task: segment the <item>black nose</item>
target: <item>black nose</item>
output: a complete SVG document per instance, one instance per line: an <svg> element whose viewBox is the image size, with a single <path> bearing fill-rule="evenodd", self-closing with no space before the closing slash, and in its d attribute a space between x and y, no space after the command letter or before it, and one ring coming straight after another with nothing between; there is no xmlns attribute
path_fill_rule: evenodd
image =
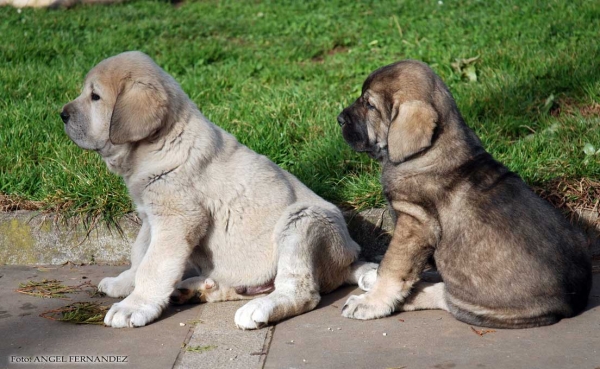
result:
<svg viewBox="0 0 600 369"><path fill-rule="evenodd" d="M342 127L346 124L346 122L342 114L340 114L339 116L338 114L337 120L341 128Z"/></svg>
<svg viewBox="0 0 600 369"><path fill-rule="evenodd" d="M69 113L65 110L63 110L60 114L61 119L62 119L65 124L67 123L70 117Z"/></svg>

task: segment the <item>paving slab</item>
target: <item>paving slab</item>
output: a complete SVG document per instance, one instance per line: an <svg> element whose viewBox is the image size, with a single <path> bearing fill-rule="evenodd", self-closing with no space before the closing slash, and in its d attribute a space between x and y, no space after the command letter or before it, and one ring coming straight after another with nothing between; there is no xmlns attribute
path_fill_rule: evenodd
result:
<svg viewBox="0 0 600 369"><path fill-rule="evenodd" d="M187 348L183 350L175 367L177 369L211 369L215 368L226 369L258 369L262 368L267 353L273 327L269 327L258 330L244 331L237 329L234 323L234 318L236 310L248 301L225 302L201 304L198 318L199 322L187 344Z"/></svg>
<svg viewBox="0 0 600 369"><path fill-rule="evenodd" d="M362 292L353 288L346 288L325 296L316 310L280 323L276 326L264 368L406 368L519 368L596 369L600 367L600 274L596 274L588 308L584 313L574 318L564 320L552 326L517 330L498 330L480 336L473 331L469 325L457 321L448 313L441 311L425 311L401 313L387 318L369 321L360 321L342 318L341 308L349 295Z"/></svg>
<svg viewBox="0 0 600 369"><path fill-rule="evenodd" d="M97 325L79 325L49 320L38 316L42 312L64 306L77 301L99 301L109 305L119 300L108 298L90 298L87 293L70 294L70 300L40 298L17 293L18 284L29 280L58 279L66 285L77 285L85 281L90 281L96 285L104 276L114 276L124 270L124 266L92 266L78 267L67 265L60 267L0 266L0 368L38 368L42 367L69 368L110 368L119 367L142 368L171 368L179 355L182 345L193 326L193 324L179 325L194 320L199 312L199 305L188 305L180 307L169 307L158 321L143 328L115 329ZM126 358L126 363L75 364L76 356L101 357ZM37 360L47 360L54 355L62 362L51 364L23 364L11 363L11 357L39 358Z"/></svg>

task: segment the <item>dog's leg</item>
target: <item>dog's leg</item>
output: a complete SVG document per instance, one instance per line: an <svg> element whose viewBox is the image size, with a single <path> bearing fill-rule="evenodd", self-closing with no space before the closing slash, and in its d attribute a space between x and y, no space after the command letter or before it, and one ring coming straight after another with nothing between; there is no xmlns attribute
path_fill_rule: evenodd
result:
<svg viewBox="0 0 600 369"><path fill-rule="evenodd" d="M239 309L235 315L235 323L239 329L256 329L271 323L312 310L320 301L319 285L317 281L316 263L314 258L319 256L314 250L319 246L328 247L322 244L324 235L330 233L330 229L324 229L321 223L314 218L310 209L300 209L285 218L282 226L276 231L275 238L278 250L278 257L277 272L275 280L275 291L266 296L251 301Z"/></svg>
<svg viewBox="0 0 600 369"><path fill-rule="evenodd" d="M178 283L170 297L170 302L179 305L189 303L195 303L206 302L206 298L202 298L205 293L215 288L216 285L212 279L208 279L203 276L194 277L188 278Z"/></svg>
<svg viewBox="0 0 600 369"><path fill-rule="evenodd" d="M435 231L437 223L427 218L426 213L416 209L420 219L414 216L401 213L398 218L394 233L388 249L378 269L376 281L370 291L359 296L351 296L347 301L342 311L343 316L356 319L374 319L390 315L405 300L414 284L418 281L421 273L434 250L431 245L435 244L437 235Z"/></svg>
<svg viewBox="0 0 600 369"><path fill-rule="evenodd" d="M445 288L444 283L431 283L419 281L414 287L410 294L406 299L404 303L399 307L398 311L405 311L426 310L439 309L449 311L448 308L445 297Z"/></svg>
<svg viewBox="0 0 600 369"><path fill-rule="evenodd" d="M274 287L272 283L261 286L238 287L224 286L215 281L211 278L207 278L203 276L199 276L186 279L178 283L174 291L170 297L170 302L174 304L178 304L208 302L231 301L240 300L249 300L273 291Z"/></svg>
<svg viewBox="0 0 600 369"><path fill-rule="evenodd" d="M135 241L132 246L131 253L131 264L130 269L126 270L116 277L107 277L101 280L98 286L99 291L104 293L109 296L116 298L128 296L134 290L135 284L135 276L137 269L143 258L147 250L150 243L150 227L148 221L142 217L142 225Z"/></svg>
<svg viewBox="0 0 600 369"><path fill-rule="evenodd" d="M195 230L202 221L190 216L186 218L163 216L155 216L152 222L151 218L152 236L150 244L137 270L135 277L135 287L132 293L122 301L113 305L105 317L104 321L105 325L117 328L143 326L158 318L162 311L169 301L169 297L177 281L181 280L185 267L186 262L190 255L193 248L191 241L200 239L201 230Z"/></svg>
<svg viewBox="0 0 600 369"><path fill-rule="evenodd" d="M279 261L275 283L275 291L266 296L253 300L242 307L235 313L235 322L237 327L244 330L261 328L270 322L274 322L312 310L320 300L317 283L314 276L311 260L307 260L301 256L308 256L306 250L307 246L290 239L284 244L279 244Z"/></svg>

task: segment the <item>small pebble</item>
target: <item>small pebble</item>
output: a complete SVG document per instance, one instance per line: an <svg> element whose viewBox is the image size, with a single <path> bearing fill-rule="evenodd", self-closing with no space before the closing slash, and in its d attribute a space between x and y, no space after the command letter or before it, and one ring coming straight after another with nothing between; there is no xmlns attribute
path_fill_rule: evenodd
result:
<svg viewBox="0 0 600 369"><path fill-rule="evenodd" d="M340 326L339 328L338 326L337 330L341 330Z"/></svg>
<svg viewBox="0 0 600 369"><path fill-rule="evenodd" d="M289 341L292 343L294 343L294 340Z"/></svg>
<svg viewBox="0 0 600 369"><path fill-rule="evenodd" d="M383 333L383 336L387 336L387 333Z"/></svg>
<svg viewBox="0 0 600 369"><path fill-rule="evenodd" d="M179 325L183 327L184 325L185 327L185 323L179 323Z"/></svg>

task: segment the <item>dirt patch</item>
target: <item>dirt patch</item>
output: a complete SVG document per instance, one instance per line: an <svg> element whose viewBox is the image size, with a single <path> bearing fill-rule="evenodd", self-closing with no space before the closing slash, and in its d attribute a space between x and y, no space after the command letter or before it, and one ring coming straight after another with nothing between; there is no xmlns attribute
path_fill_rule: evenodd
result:
<svg viewBox="0 0 600 369"><path fill-rule="evenodd" d="M537 186L533 186L534 191L541 197L547 200L554 206L566 212L570 215L572 221L579 220L583 213L591 214L596 216L587 217L587 221L597 227L600 227L600 182L585 178L581 179L570 180L561 178L557 178L553 180Z"/></svg>
<svg viewBox="0 0 600 369"><path fill-rule="evenodd" d="M323 63L324 60L326 56L332 56L339 53L345 53L349 51L348 47L340 46L335 46L334 48L324 53L322 53L316 56L311 59L314 63Z"/></svg>
<svg viewBox="0 0 600 369"><path fill-rule="evenodd" d="M598 103L594 103L590 105L585 105L581 107L580 108L580 112L584 117L599 116L600 116L600 104Z"/></svg>
<svg viewBox="0 0 600 369"><path fill-rule="evenodd" d="M0 211L6 212L10 211L25 210L38 210L42 209L42 202L36 201L25 200L15 196L11 196L0 194Z"/></svg>
<svg viewBox="0 0 600 369"><path fill-rule="evenodd" d="M539 186L534 186L534 190L543 198L562 211L570 218L571 223L576 224L585 232L588 241L588 246L593 255L600 255L600 182L585 178L576 180L556 179L543 184ZM598 273L600 265L595 262L594 273Z"/></svg>
<svg viewBox="0 0 600 369"><path fill-rule="evenodd" d="M564 97L557 100L553 104L549 111L551 115L555 117L564 116L571 116L580 115L586 118L592 117L596 116L596 117L600 116L600 104L596 102L589 104L580 103L573 99L568 97Z"/></svg>

